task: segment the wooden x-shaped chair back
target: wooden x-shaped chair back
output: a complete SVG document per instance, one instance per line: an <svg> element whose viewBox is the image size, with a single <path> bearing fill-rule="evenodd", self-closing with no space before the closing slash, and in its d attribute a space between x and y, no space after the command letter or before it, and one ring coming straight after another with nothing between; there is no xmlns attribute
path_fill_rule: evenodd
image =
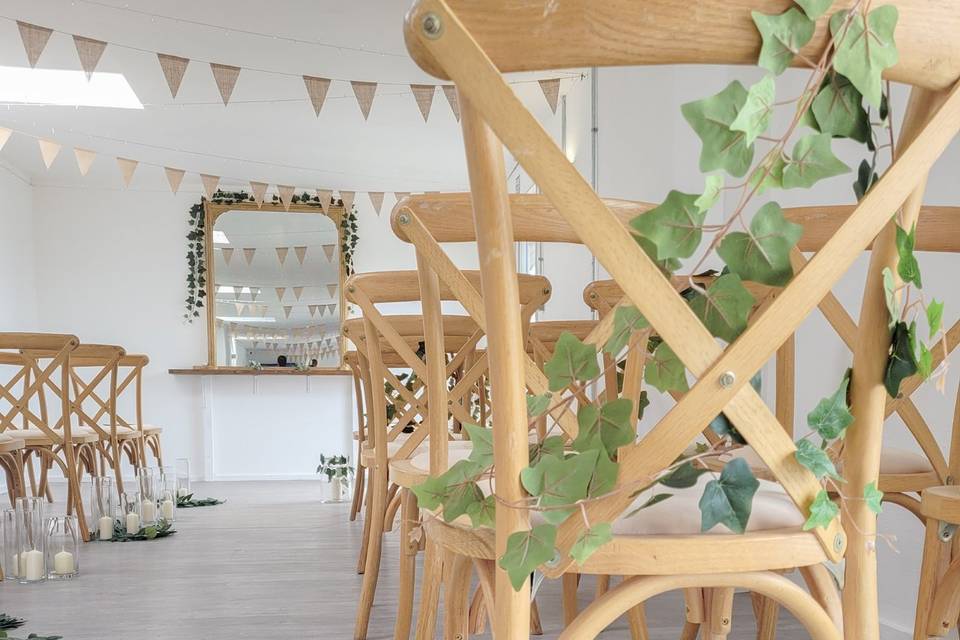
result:
<svg viewBox="0 0 960 640"><path fill-rule="evenodd" d="M454 81L458 92L481 262L495 412L508 426L495 435L497 493L511 503L524 498L518 477L528 461L518 433L503 433L524 424L523 376L518 371L525 356L521 324L505 315L493 317L498 301L516 296L515 270L511 262L513 204L506 192L502 144L506 146L562 217L623 289L630 300L698 380L692 389L638 444L621 449L620 486L650 478L670 464L721 410L748 440L799 508L805 512L821 489L815 477L794 458L795 444L748 382L768 358L784 343L871 241L884 231L882 247L888 252L893 246L891 214L905 202L910 210L918 207L927 172L960 128L960 90L942 97L921 91L903 132L898 159L820 250L734 344L724 350L628 232L615 212L606 206L503 79L502 72L584 66L685 63L753 63L761 41L751 19L751 10L782 11L783 3L709 0L697 4L696 12L679 3L592 2L588 0L544 4L513 0L477 3L464 0L418 0L407 15L405 34L409 52L425 71ZM948 34L960 25L960 16L950 6L909 0L900 3L897 43L901 58L885 76L929 90L950 89L960 74L960 43L943 44L930 34ZM882 399L882 375L872 366L858 367L855 357L854 406L866 449L879 449L880 430L871 412ZM866 288L871 296L863 314L872 327L861 334L865 362L880 362L883 337L872 329L885 319L873 289L880 290L879 269L872 265ZM837 519L812 531L827 558L837 561L846 549L846 537ZM556 541L562 560L547 572L557 574L572 564L567 553L585 526L572 517L560 527ZM609 521L625 510L630 503L623 492L588 506L583 521ZM506 534L528 527L526 513L498 514L498 551ZM852 462L852 487L862 488L877 467L874 453ZM828 40L825 15L804 51L806 59L819 59ZM522 593L498 601L498 605L525 607ZM864 521L865 506L854 517Z"/></svg>
<svg viewBox="0 0 960 640"><path fill-rule="evenodd" d="M123 346L82 344L74 351L70 365L73 411L77 418L77 424L94 430L102 439L110 440L115 444L119 422L117 411L119 368L119 362L127 355ZM47 355L35 351L32 355L39 359ZM60 388L51 388L54 393L63 393Z"/></svg>

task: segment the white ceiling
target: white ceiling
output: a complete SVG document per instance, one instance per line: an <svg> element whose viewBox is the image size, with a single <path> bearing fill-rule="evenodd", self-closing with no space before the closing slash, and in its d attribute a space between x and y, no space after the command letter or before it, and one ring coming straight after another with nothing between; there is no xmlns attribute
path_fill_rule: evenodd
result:
<svg viewBox="0 0 960 640"><path fill-rule="evenodd" d="M170 0L160 3L144 0L3 0L0 18L0 66L28 65L14 19L146 50L138 51L108 45L97 71L123 73L146 108L141 110L10 105L0 107L0 125L52 138L66 145L49 172L44 168L35 140L15 135L0 153L0 160L16 167L38 185L95 186L99 188L121 188L120 174L112 155L188 170L184 188L200 190L198 172L281 184L362 191L414 191L463 189L466 178L459 128L441 92L437 91L429 124L424 122L407 86L380 86L368 122L364 122L349 84L334 81L319 117L314 116L300 74L404 84L431 81L406 55L402 39L402 20L410 0L364 0L360 3L325 0L281 0L268 3L224 0ZM209 65L197 59L288 73L290 77L243 69L228 107L222 105ZM45 68L80 69L72 38L54 32L37 66ZM176 101L172 99L153 51L192 58ZM535 81L514 86L521 97L541 120L554 119ZM161 169L142 165L134 176L131 189L167 189ZM69 145L95 150L100 154L86 179L80 176ZM346 50L238 33L247 30L365 50ZM171 15L182 21L151 18L134 11ZM191 24L182 20L222 25L223 29ZM245 186L233 179L223 186ZM574 80L562 84L562 94Z"/></svg>

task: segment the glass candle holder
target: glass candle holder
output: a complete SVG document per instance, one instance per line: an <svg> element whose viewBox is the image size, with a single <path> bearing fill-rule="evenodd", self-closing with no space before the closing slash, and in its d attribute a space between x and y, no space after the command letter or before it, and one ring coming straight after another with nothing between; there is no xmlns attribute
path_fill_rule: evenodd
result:
<svg viewBox="0 0 960 640"><path fill-rule="evenodd" d="M192 494L190 479L190 465L189 458L178 458L176 461L176 496L178 499Z"/></svg>
<svg viewBox="0 0 960 640"><path fill-rule="evenodd" d="M109 477L91 477L91 485L89 505L87 511L89 521L88 526L93 535L91 539L104 540L111 540L114 533L115 510L113 488L113 479Z"/></svg>
<svg viewBox="0 0 960 640"><path fill-rule="evenodd" d="M44 551L43 518L43 499L35 497L17 498L15 503L16 519L16 533L19 551L17 559L18 565L18 581L22 584L36 583L44 581L47 576Z"/></svg>
<svg viewBox="0 0 960 640"><path fill-rule="evenodd" d="M0 567L3 571L5 580L17 580L19 576L19 565L18 561L19 549L19 542L17 536L17 519L15 509L4 509L0 514L0 530L3 536L2 556L0 556Z"/></svg>
<svg viewBox="0 0 960 640"><path fill-rule="evenodd" d="M79 524L76 515L49 517L45 519L45 546L46 566L50 568L48 577L53 580L71 579L78 574L79 566L79 545L80 539Z"/></svg>
<svg viewBox="0 0 960 640"><path fill-rule="evenodd" d="M152 525L156 523L158 515L157 502L157 474L153 468L139 467L137 471L139 494L141 498L141 508L142 526Z"/></svg>
<svg viewBox="0 0 960 640"><path fill-rule="evenodd" d="M142 510L141 512L142 502L141 494L137 492L135 493L126 493L120 494L119 512L121 525L128 535L134 535L139 532L143 525Z"/></svg>
<svg viewBox="0 0 960 640"><path fill-rule="evenodd" d="M158 496L158 502L159 518L167 522L174 522L176 517L177 493L177 480L176 473L171 467L164 467L160 478Z"/></svg>

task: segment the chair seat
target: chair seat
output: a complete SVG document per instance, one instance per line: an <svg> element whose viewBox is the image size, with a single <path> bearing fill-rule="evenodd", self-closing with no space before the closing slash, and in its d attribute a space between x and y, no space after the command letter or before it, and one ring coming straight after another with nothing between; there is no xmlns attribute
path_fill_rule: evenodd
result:
<svg viewBox="0 0 960 640"><path fill-rule="evenodd" d="M146 424L143 427L143 433L149 435L162 433L162 427ZM117 426L118 435L122 431L126 431L135 432L139 430L139 426L135 424L127 425L118 425ZM109 429L109 424L101 424L102 427Z"/></svg>
<svg viewBox="0 0 960 640"><path fill-rule="evenodd" d="M885 447L881 450L880 469L880 475L903 475L932 473L934 470L928 459L922 455L908 450L892 447ZM752 447L746 446L729 453L729 457L723 460L731 459L735 457L743 458L754 469L766 469L766 465Z"/></svg>
<svg viewBox="0 0 960 640"><path fill-rule="evenodd" d="M23 448L24 442L22 438L16 438L10 435L4 433L0 433L0 452L8 452L17 450Z"/></svg>
<svg viewBox="0 0 960 640"><path fill-rule="evenodd" d="M960 524L960 485L930 487L922 492L921 513L925 517L946 522L952 524Z"/></svg>
<svg viewBox="0 0 960 640"><path fill-rule="evenodd" d="M53 440L45 431L37 428L15 430L16 437L23 440L26 446L47 445L54 444ZM87 443L99 441L99 435L94 431L88 427L74 427L71 431L72 441L75 443ZM55 432L62 435L62 431L58 430Z"/></svg>

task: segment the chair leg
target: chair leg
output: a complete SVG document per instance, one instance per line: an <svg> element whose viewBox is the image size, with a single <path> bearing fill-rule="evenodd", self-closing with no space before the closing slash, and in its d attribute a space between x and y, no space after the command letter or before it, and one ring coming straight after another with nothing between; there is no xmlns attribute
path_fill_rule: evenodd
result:
<svg viewBox="0 0 960 640"><path fill-rule="evenodd" d="M413 606L415 588L416 558L419 548L419 543L410 539L412 531L419 523L419 511L416 497L410 489L401 489L400 494L401 501L400 554L400 574L399 578L400 586L394 636L394 640L408 640L412 626Z"/></svg>
<svg viewBox="0 0 960 640"><path fill-rule="evenodd" d="M415 640L434 640L435 635L439 597L439 585L442 579L443 571L443 552L436 543L427 538L424 555L423 578L421 585L421 599L417 621L415 636Z"/></svg>
<svg viewBox="0 0 960 640"><path fill-rule="evenodd" d="M649 632L646 619L645 610L645 605L641 603L629 609L627 616L632 640L649 640Z"/></svg>
<svg viewBox="0 0 960 640"><path fill-rule="evenodd" d="M543 631L542 624L539 612L539 608L536 600L535 599L531 601L530 624L530 635L534 635L538 636L543 635Z"/></svg>
<svg viewBox="0 0 960 640"><path fill-rule="evenodd" d="M596 598L598 598L605 594L609 590L610 580L610 575L598 575L596 579Z"/></svg>
<svg viewBox="0 0 960 640"><path fill-rule="evenodd" d="M774 600L755 593L751 593L754 609L757 627L757 640L775 640L779 613L779 603Z"/></svg>
<svg viewBox="0 0 960 640"><path fill-rule="evenodd" d="M387 498L387 505L384 518L384 531L392 533L394 524L401 502L397 485L393 485L391 488Z"/></svg>
<svg viewBox="0 0 960 640"><path fill-rule="evenodd" d="M933 603L939 578L942 556L946 545L939 539L939 521L932 519L926 519L925 534L922 557L915 623L913 636L913 640L925 640L929 637L927 632Z"/></svg>
<svg viewBox="0 0 960 640"><path fill-rule="evenodd" d="M364 517L364 524L361 547L358 559L357 574L363 574L365 570L367 553L368 552L370 532L370 524L372 517L373 500L372 499L373 483L368 479L366 483L366 492L365 501L366 505ZM367 472L369 475L370 471L368 468Z"/></svg>
<svg viewBox="0 0 960 640"><path fill-rule="evenodd" d="M565 573L562 577L562 602L564 622L565 626L570 624L576 617L578 612L577 593L580 575L575 573Z"/></svg>
<svg viewBox="0 0 960 640"><path fill-rule="evenodd" d="M472 575L472 564L470 559L465 556L448 552L446 556L446 566L450 568L446 573L444 583L444 637L453 640L461 640L467 637L468 631L468 602L470 582Z"/></svg>
<svg viewBox="0 0 960 640"><path fill-rule="evenodd" d="M480 635L484 633L486 625L486 615L485 600L483 594L482 587L478 586L475 590L471 602L469 616L470 622L469 631L471 635Z"/></svg>
<svg viewBox="0 0 960 640"><path fill-rule="evenodd" d="M354 640L365 640L375 596L381 559L382 547L384 512L386 508L387 484L386 469L377 470L371 483L372 491L372 507L368 527L366 560L357 614L354 636Z"/></svg>
<svg viewBox="0 0 960 640"><path fill-rule="evenodd" d="M725 640L730 631L732 619L732 609L734 593L734 588L722 587L724 588L713 588L705 591L709 605L707 609L708 617L706 629L705 640Z"/></svg>
<svg viewBox="0 0 960 640"><path fill-rule="evenodd" d="M364 486L364 469L358 463L355 474L356 482L351 506L350 519L351 523L355 521L358 515L362 505L362 494Z"/></svg>

